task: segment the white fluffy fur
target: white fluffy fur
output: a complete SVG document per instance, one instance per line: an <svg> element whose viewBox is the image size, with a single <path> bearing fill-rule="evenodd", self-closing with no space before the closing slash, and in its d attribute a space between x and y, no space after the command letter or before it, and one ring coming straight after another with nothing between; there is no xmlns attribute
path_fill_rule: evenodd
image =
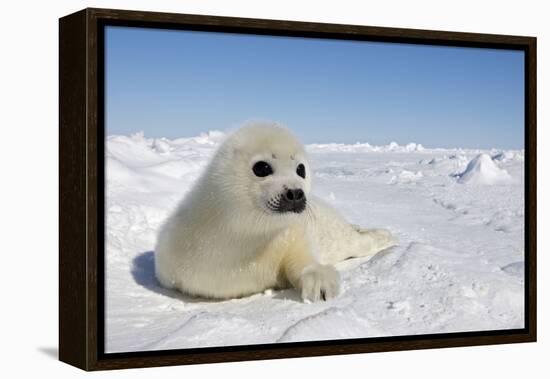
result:
<svg viewBox="0 0 550 379"><path fill-rule="evenodd" d="M362 230L348 223L332 208L310 195L312 173L303 147L288 129L274 125L253 125L243 127L228 137L221 145L202 176L161 229L155 251L156 276L163 286L198 296L218 298L233 298L260 292L266 289L293 286L300 290L303 299L313 301L337 296L339 289L339 277L332 264L350 257L369 256L394 244L393 238L386 230ZM283 187L303 189L307 199L306 211L299 213L276 213L267 206L269 200L277 197L283 191ZM251 169L254 163L261 160L269 162L274 169L274 174L263 178L256 177ZM296 168L301 162L306 166L306 179L296 175Z"/></svg>

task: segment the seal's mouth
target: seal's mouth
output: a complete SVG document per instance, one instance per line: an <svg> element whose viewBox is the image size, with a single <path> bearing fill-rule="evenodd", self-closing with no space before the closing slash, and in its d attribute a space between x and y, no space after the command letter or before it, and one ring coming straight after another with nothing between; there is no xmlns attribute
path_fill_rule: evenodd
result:
<svg viewBox="0 0 550 379"><path fill-rule="evenodd" d="M268 201L267 206L271 211L278 213L294 213L298 214L303 212L306 208L307 200L303 190L299 189L286 189L283 193L273 198Z"/></svg>

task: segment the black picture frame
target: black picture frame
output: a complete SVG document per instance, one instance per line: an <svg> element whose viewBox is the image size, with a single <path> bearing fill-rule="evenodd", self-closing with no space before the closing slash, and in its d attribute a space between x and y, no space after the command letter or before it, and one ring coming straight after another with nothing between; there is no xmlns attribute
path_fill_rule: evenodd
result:
<svg viewBox="0 0 550 379"><path fill-rule="evenodd" d="M88 8L59 19L59 167L60 171L59 186L60 221L59 230L59 360L85 370L96 370L311 356L526 342L536 342L536 66L536 37L480 34L287 21ZM525 309L525 327L521 329L408 336L382 337L360 339L157 351L118 353L104 353L104 209L104 28L109 25L253 34L367 41L373 41L520 50L525 52Z"/></svg>

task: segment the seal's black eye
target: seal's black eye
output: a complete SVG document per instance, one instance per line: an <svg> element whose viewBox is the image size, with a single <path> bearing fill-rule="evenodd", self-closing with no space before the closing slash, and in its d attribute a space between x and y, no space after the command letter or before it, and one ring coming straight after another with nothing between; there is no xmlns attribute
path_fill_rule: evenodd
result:
<svg viewBox="0 0 550 379"><path fill-rule="evenodd" d="M269 175L273 174L273 170L271 166L271 165L266 162L262 161L257 161L254 165L252 169L255 175L259 177L265 177Z"/></svg>
<svg viewBox="0 0 550 379"><path fill-rule="evenodd" d="M299 176L305 179L306 175L305 166L303 164L299 164L297 167L296 172Z"/></svg>

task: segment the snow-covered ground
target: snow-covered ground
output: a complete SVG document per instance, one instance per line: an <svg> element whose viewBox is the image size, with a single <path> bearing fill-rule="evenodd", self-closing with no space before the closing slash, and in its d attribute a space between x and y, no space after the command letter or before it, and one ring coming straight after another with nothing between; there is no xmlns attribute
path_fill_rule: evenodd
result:
<svg viewBox="0 0 550 379"><path fill-rule="evenodd" d="M163 220L190 188L224 135L218 131L196 137L171 140L145 138L142 134L108 137L106 163L106 352L116 352L402 335L521 328L524 324L524 188L523 151L448 149L429 149L416 144L401 146L394 143L386 146L327 144L307 145L314 172L313 192L333 205L351 222L366 227L389 228L399 238L399 246L383 251L371 259L354 259L339 263L343 292L331 301L308 304L302 302L295 290L271 291L240 299L217 301L199 299L161 288L154 277L153 249L157 231Z"/></svg>

